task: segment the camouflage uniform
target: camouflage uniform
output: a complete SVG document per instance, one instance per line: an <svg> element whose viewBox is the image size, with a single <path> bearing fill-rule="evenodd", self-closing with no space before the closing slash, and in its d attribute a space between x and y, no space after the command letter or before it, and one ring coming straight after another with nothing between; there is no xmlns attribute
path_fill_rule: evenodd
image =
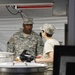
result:
<svg viewBox="0 0 75 75"><path fill-rule="evenodd" d="M32 31L30 35L24 36L26 35L22 32L24 31L19 31L21 32L17 32L13 35L12 39L12 43L9 39L9 41L7 45L7 51L10 52L14 52L15 54L15 56L19 56L23 51L24 49L25 51L25 49L30 51L31 55L37 56L36 55L36 51L37 53L37 55L42 53L43 51L43 45L42 47L43 43L43 42L41 38L38 34L33 31Z"/></svg>

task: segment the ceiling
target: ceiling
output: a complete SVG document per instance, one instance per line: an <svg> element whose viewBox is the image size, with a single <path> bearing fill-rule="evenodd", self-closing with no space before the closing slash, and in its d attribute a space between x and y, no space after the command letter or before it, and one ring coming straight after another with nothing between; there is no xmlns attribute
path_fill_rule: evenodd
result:
<svg viewBox="0 0 75 75"><path fill-rule="evenodd" d="M1 0L0 3L0 19L7 18L19 18L23 17L21 18L25 17L40 18L50 17L61 16L67 16L68 1L69 0L37 0L39 1L35 0L26 0L28 1L24 0L18 0L18 3L17 0L9 0L11 1L7 0L8 1L4 0ZM23 9L20 9L16 7L19 6L27 6ZM31 7L28 7L29 6Z"/></svg>

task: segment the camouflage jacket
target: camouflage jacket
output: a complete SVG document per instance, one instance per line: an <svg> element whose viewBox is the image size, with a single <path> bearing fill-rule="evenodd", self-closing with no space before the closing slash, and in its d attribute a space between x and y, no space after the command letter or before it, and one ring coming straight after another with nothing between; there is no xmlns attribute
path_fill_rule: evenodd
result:
<svg viewBox="0 0 75 75"><path fill-rule="evenodd" d="M33 30L30 35L25 36L23 32L21 31L19 32L15 32L17 33L13 34L12 38L12 42L11 40L8 41L7 46L7 51L10 52L14 52L15 54L15 56L19 56L23 51L24 49L25 51L25 49L30 51L31 55L35 56L39 54L42 54L43 50L43 45L42 47L43 43L42 39L37 33L36 34Z"/></svg>

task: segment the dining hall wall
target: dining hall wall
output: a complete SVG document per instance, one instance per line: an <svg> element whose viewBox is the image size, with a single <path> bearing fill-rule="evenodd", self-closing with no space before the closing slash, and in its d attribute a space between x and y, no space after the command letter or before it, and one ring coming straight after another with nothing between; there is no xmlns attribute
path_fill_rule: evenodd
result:
<svg viewBox="0 0 75 75"><path fill-rule="evenodd" d="M22 28L22 24L23 22L21 18L7 18L3 19L0 19L0 51L6 51L7 47L6 45L9 39L15 32L19 31L20 28ZM53 17L49 18L35 18L33 19L34 25L33 26L33 30L39 34L40 32L40 28L39 30L40 26L41 26L46 23L52 24L56 27L55 34L52 36L55 38L61 43L62 43L63 46L64 44L64 36L65 38L64 34L65 34L64 30L64 26L67 22L67 17ZM44 42L45 42L45 41L43 38Z"/></svg>

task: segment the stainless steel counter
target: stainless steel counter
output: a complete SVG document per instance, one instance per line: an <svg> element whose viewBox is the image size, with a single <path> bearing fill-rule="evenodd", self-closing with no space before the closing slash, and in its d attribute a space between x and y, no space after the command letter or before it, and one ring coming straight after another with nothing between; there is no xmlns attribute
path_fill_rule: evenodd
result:
<svg viewBox="0 0 75 75"><path fill-rule="evenodd" d="M44 64L32 63L21 63L23 62L13 64L13 62L9 62L5 63L0 63L0 75L44 75L44 71L46 66Z"/></svg>

